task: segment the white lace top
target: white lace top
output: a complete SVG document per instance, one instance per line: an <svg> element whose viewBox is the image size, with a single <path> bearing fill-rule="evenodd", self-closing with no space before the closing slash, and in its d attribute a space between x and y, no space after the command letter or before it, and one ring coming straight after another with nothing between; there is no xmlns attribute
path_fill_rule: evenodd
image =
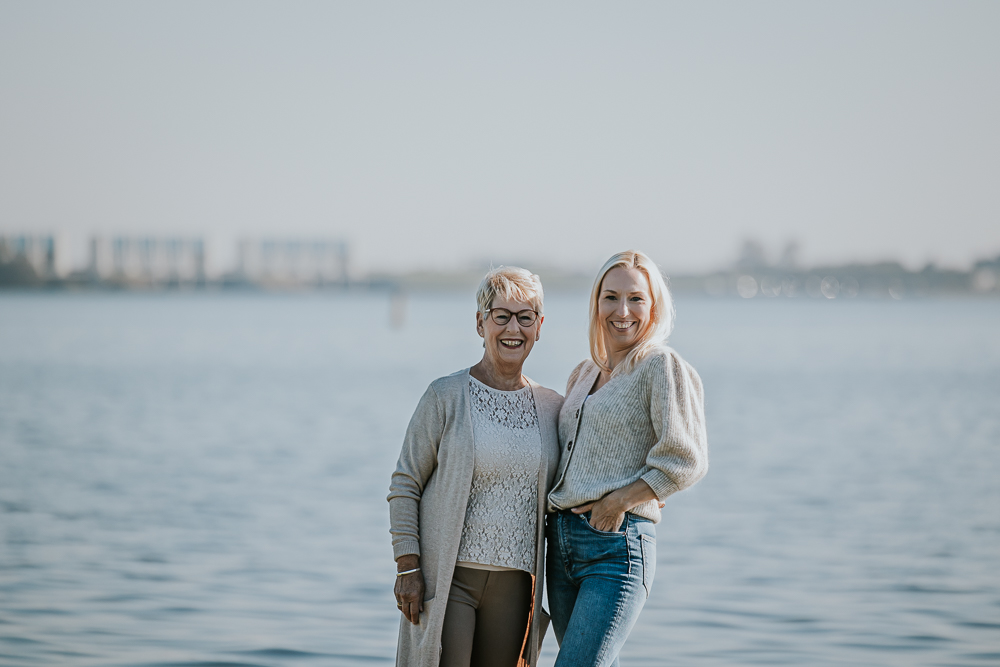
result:
<svg viewBox="0 0 1000 667"><path fill-rule="evenodd" d="M533 572L536 541L537 481L540 463L541 441L537 413L530 385L517 391L499 391L470 377L471 413L474 437L475 463L470 495L457 560L465 566L483 566L487 569L514 569Z"/></svg>

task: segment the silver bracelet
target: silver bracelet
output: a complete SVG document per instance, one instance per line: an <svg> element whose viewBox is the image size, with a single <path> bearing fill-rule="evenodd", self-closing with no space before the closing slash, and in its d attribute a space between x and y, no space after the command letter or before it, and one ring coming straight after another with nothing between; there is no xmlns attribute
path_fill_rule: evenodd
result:
<svg viewBox="0 0 1000 667"><path fill-rule="evenodd" d="M421 567L418 567L413 569L405 571L397 572L396 576L399 577L405 575L414 573L420 571Z"/></svg>

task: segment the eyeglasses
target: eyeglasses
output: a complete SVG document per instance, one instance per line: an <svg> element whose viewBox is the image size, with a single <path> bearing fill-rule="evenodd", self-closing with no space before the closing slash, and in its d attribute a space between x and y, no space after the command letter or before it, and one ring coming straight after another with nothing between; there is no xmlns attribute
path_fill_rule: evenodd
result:
<svg viewBox="0 0 1000 667"><path fill-rule="evenodd" d="M527 309L514 313L504 308L492 308L487 311L494 323L500 326L506 326L512 317L516 318L518 325L525 327L530 327L537 321L538 314L535 310Z"/></svg>

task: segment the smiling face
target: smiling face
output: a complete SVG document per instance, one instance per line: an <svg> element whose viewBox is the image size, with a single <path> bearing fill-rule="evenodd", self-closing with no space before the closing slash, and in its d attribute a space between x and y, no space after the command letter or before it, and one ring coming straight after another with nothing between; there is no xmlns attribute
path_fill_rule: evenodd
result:
<svg viewBox="0 0 1000 667"><path fill-rule="evenodd" d="M626 351L639 342L650 323L652 303L649 282L644 272L635 268L615 267L605 274L598 297L598 316L602 326L606 345L610 351L619 352Z"/></svg>
<svg viewBox="0 0 1000 667"><path fill-rule="evenodd" d="M505 325L497 325L489 315L477 311L477 331L484 339L485 355L496 368L520 369L531 350L534 342L538 340L540 327L544 318L540 314L532 325L526 326L519 324L516 317L512 317ZM513 313L525 310L535 310L531 304L507 299L499 296L491 304L491 309L505 309Z"/></svg>

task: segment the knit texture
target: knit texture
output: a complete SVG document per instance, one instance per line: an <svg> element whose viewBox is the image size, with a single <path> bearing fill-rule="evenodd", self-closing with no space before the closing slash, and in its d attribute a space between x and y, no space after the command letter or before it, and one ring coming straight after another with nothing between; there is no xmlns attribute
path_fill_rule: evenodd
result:
<svg viewBox="0 0 1000 667"><path fill-rule="evenodd" d="M643 478L661 500L694 484L706 474L708 466L707 438L705 426L703 388L699 375L673 349L664 347L661 351L650 354L629 374L615 377L587 398L601 371L592 360L583 361L571 374L559 420L561 459L556 483L548 498L548 511L568 509L598 500L607 494ZM657 522L661 519L657 500L650 500L629 511Z"/></svg>
<svg viewBox="0 0 1000 667"><path fill-rule="evenodd" d="M407 428L388 495L390 528L395 559L407 554L419 554L421 571L426 587L423 611L416 626L400 615L396 666L401 667L435 667L439 666L441 633L475 466L474 436L471 415L470 375L467 369L434 381L421 398ZM533 569L535 584L531 622L525 657L529 664L535 664L546 626L547 616L542 608L542 592L544 588L544 517L547 493L555 479L558 451L557 420L563 397L527 379L531 387L541 439L541 455L537 473L536 548Z"/></svg>

